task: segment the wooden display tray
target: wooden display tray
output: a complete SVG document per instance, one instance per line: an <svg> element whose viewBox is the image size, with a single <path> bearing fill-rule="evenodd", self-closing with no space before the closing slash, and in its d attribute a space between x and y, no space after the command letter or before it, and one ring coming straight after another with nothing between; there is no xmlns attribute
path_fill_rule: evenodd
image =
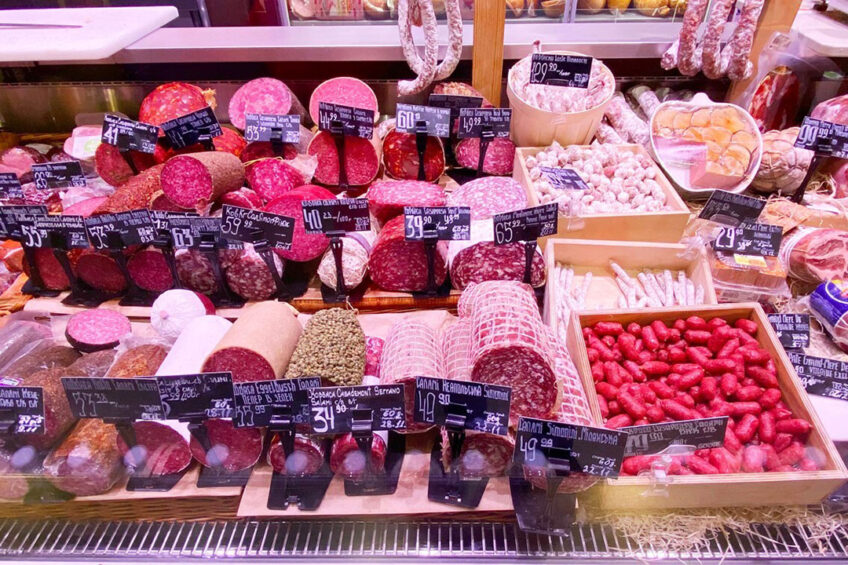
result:
<svg viewBox="0 0 848 565"><path fill-rule="evenodd" d="M433 502L428 499L428 477L431 451L434 439L434 433L408 434L406 450L396 492L392 495L378 496L346 496L344 492L344 480L338 476L333 478L320 507L313 511L301 511L295 504L284 510L272 510L267 507L272 471L268 464L257 466L244 490L238 510L238 517L302 517L362 516L372 519L376 516L440 515L463 513L483 513L512 514L513 510L508 477L498 477L490 479L479 506L473 509Z"/></svg>
<svg viewBox="0 0 848 565"><path fill-rule="evenodd" d="M755 303L743 303L692 307L680 307L631 311L619 310L601 313L577 314L568 332L568 346L582 379L594 417L601 419L585 343L582 336L582 328L603 321L615 321L625 324L632 322L644 323L658 319L668 323L694 314L709 319L720 316L731 322L741 318L751 319L758 324L757 340L771 355L775 362L783 398L793 412L813 425L807 445L817 450L825 460L825 468L818 471L798 472L741 473L717 475L670 476L667 489L663 495L651 495L652 481L649 477L623 477L605 482L587 493L587 502L605 509L656 509L818 504L848 480L848 471L833 443L827 435L794 369L760 305Z"/></svg>
<svg viewBox="0 0 848 565"><path fill-rule="evenodd" d="M651 241L675 243L679 241L690 218L690 210L656 164L657 173L656 180L665 192L670 209L658 212L648 212L625 214L599 214L574 218L570 222L562 215L556 237L563 238L608 240L612 237L626 241ZM539 202L532 184L526 162L527 158L547 149L542 147L525 147L516 149L513 176L525 189L528 197L529 206L538 206ZM618 145L620 149L649 156L647 152L641 145L633 144ZM539 242L544 249L545 240L551 238L542 238Z"/></svg>
<svg viewBox="0 0 848 565"><path fill-rule="evenodd" d="M558 263L568 264L574 269L575 285L580 284L588 271L594 276L586 299L586 310L618 309L617 300L620 292L608 263L613 260L632 276L644 269L668 269L674 272L683 270L694 284L703 286L705 304L718 304L708 261L704 253L700 251L693 260L680 257L688 248L681 244L646 242L572 240L554 238L548 240L545 250L545 260L548 273L553 273L554 266ZM557 312L560 298L559 285L549 283L546 287L544 310L544 319L555 331L559 331Z"/></svg>

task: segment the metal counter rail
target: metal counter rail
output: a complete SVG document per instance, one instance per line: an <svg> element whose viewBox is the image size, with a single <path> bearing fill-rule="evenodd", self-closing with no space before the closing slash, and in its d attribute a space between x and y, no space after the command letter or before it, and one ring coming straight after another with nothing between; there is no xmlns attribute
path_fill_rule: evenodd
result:
<svg viewBox="0 0 848 565"><path fill-rule="evenodd" d="M313 521L257 521L251 520L200 522L83 522L6 520L0 523L0 559L67 560L231 559L256 560L284 557L307 560L332 558L398 560L426 557L463 561L520 558L545 558L591 560L649 560L662 559L695 560L702 562L770 560L802 561L848 559L848 532L843 528L819 545L806 530L782 525L756 524L751 535L717 533L702 550L677 553L639 544L606 525L575 526L567 538L523 533L513 522L431 521L411 522Z"/></svg>

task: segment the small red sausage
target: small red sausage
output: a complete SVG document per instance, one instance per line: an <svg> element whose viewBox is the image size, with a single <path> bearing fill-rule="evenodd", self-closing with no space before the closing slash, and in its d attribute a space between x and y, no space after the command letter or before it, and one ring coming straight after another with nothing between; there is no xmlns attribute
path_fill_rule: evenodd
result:
<svg viewBox="0 0 848 565"><path fill-rule="evenodd" d="M756 432L759 425L759 418L747 412L737 424L734 430L737 437L742 444L746 444L752 440Z"/></svg>
<svg viewBox="0 0 848 565"><path fill-rule="evenodd" d="M643 372L649 375L655 376L666 375L670 372L671 368L669 364L665 362L659 361L648 361L640 367Z"/></svg>
<svg viewBox="0 0 848 565"><path fill-rule="evenodd" d="M709 326L708 326L706 321L702 317L696 316L691 316L685 320L686 329L691 330L707 330Z"/></svg>
<svg viewBox="0 0 848 565"><path fill-rule="evenodd" d="M600 336L617 336L624 332L624 329L621 323L615 322L598 322L593 327L593 331Z"/></svg>
<svg viewBox="0 0 848 565"><path fill-rule="evenodd" d="M717 358L729 358L740 346L740 342L738 338L734 337L725 342L721 348L716 355Z"/></svg>
<svg viewBox="0 0 848 565"><path fill-rule="evenodd" d="M775 425L776 433L785 433L800 436L806 435L811 430L811 425L805 420L796 418L794 419L787 419L779 421Z"/></svg>
<svg viewBox="0 0 848 565"><path fill-rule="evenodd" d="M731 359L724 358L722 359L708 359L703 366L708 373L715 374L721 374L733 370L735 366L735 362Z"/></svg>
<svg viewBox="0 0 848 565"><path fill-rule="evenodd" d="M730 397L735 394L739 387L739 383L737 377L734 373L726 373L721 376L720 385L721 390L725 397Z"/></svg>
<svg viewBox="0 0 848 565"><path fill-rule="evenodd" d="M766 454L758 445L748 445L743 452L742 465L742 470L749 473L763 472L766 459Z"/></svg>
<svg viewBox="0 0 848 565"><path fill-rule="evenodd" d="M732 415L735 417L742 417L746 415L757 415L761 413L762 409L758 402L734 402L730 403L732 408Z"/></svg>
<svg viewBox="0 0 848 565"><path fill-rule="evenodd" d="M763 394L763 389L758 386L746 386L742 387L736 391L735 396L736 400L744 402L755 401L760 398Z"/></svg>
<svg viewBox="0 0 848 565"><path fill-rule="evenodd" d="M601 382L597 383L595 387L598 394L608 400L612 400L615 399L618 393L618 387L615 386L607 382Z"/></svg>
<svg viewBox="0 0 848 565"><path fill-rule="evenodd" d="M683 338L690 344L702 345L707 343L711 336L710 331L689 329L683 333Z"/></svg>
<svg viewBox="0 0 848 565"><path fill-rule="evenodd" d="M637 322L632 322L627 325L627 332L632 335L638 337L641 335L641 327Z"/></svg>
<svg viewBox="0 0 848 565"><path fill-rule="evenodd" d="M635 397L629 393L620 391L617 396L617 400L625 412L635 420L638 420L644 418L646 414L646 408L644 404Z"/></svg>
<svg viewBox="0 0 848 565"><path fill-rule="evenodd" d="M673 398L674 394L674 390L670 386L663 382L659 381L651 381L647 383L656 394L658 398L663 399L668 399Z"/></svg>
<svg viewBox="0 0 848 565"><path fill-rule="evenodd" d="M777 388L778 384L777 377L764 368L754 365L746 366L746 375L754 379L757 383L765 388Z"/></svg>
<svg viewBox="0 0 848 565"><path fill-rule="evenodd" d="M664 343L670 339L670 333L669 329L663 321L659 320L654 320L650 325L657 339Z"/></svg>
<svg viewBox="0 0 848 565"><path fill-rule="evenodd" d="M774 418L770 412L765 412L760 415L759 420L760 422L758 431L760 442L763 443L771 444L775 441L776 433L776 424Z"/></svg>
<svg viewBox="0 0 848 565"><path fill-rule="evenodd" d="M734 323L734 327L742 330L751 335L755 335L757 333L758 327L757 323L752 320L741 318Z"/></svg>
<svg viewBox="0 0 848 565"><path fill-rule="evenodd" d="M697 474L719 474L719 470L707 461L697 456L693 455L687 458L687 465L690 470Z"/></svg>
<svg viewBox="0 0 848 565"><path fill-rule="evenodd" d="M622 427L626 427L632 425L633 421L629 415L625 414L620 414L607 420L606 425L608 429L618 429Z"/></svg>
<svg viewBox="0 0 848 565"><path fill-rule="evenodd" d="M651 326L645 326L642 330L641 336L644 344L647 349L651 351L655 351L660 348L660 343Z"/></svg>
<svg viewBox="0 0 848 565"><path fill-rule="evenodd" d="M768 410L774 408L781 399L782 398L782 394L780 390L776 388L768 388L763 394L760 398L759 401L763 408Z"/></svg>

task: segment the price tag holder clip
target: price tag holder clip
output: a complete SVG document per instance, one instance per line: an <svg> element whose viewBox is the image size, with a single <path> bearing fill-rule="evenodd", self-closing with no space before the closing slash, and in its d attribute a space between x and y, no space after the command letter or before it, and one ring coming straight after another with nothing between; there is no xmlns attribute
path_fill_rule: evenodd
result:
<svg viewBox="0 0 848 565"><path fill-rule="evenodd" d="M428 225L424 227L422 240L424 244L427 261L427 285L424 291L417 291L412 293L414 298L432 298L438 296L446 296L450 291L449 285L445 284L441 288L437 287L435 276L435 263L437 250L437 246L439 239L436 227L432 225Z"/></svg>
<svg viewBox="0 0 848 565"><path fill-rule="evenodd" d="M253 245L255 250L262 258L270 272L274 281L277 290L274 296L278 301L290 302L293 298L286 285L276 266L273 249L270 246L268 240L263 238L262 230L255 230L253 233Z"/></svg>
<svg viewBox="0 0 848 565"><path fill-rule="evenodd" d="M107 300L116 297L118 293L105 293L92 288L78 278L71 267L67 254L68 248L66 235L60 232L52 231L47 233L50 239L53 254L61 266L70 283L70 294L62 300L62 304L73 306L96 307Z"/></svg>
<svg viewBox="0 0 848 565"><path fill-rule="evenodd" d="M204 422L204 418L192 418L187 421L190 434L200 443L206 455L208 466L202 466L197 482L197 488L209 488L229 486L242 487L246 485L253 470L253 466L237 471L226 470L218 458L218 453L211 444Z"/></svg>
<svg viewBox="0 0 848 565"><path fill-rule="evenodd" d="M127 491L141 491L164 492L170 491L182 478L189 467L177 473L169 474L153 475L147 465L149 461L146 451L138 444L132 420L126 419L103 419L104 423L110 423L114 425L128 449L123 458L123 462L130 474L126 487Z"/></svg>
<svg viewBox="0 0 848 565"><path fill-rule="evenodd" d="M374 471L372 464L371 451L373 443L373 409L354 409L351 416L351 432L365 463L364 471L361 476L354 478L344 478L345 495L350 496L367 496L390 495L396 491L406 447L405 436L392 430L388 431L387 451L383 471Z"/></svg>
<svg viewBox="0 0 848 565"><path fill-rule="evenodd" d="M460 460L462 448L466 438L467 407L452 403L448 406L444 426L447 433L451 458L450 468L444 469L441 443L437 441L431 453L428 492L428 499L432 501L467 508L474 508L478 507L489 481L488 477L480 477L462 478L460 471Z"/></svg>
<svg viewBox="0 0 848 565"><path fill-rule="evenodd" d="M428 137L427 122L419 119L415 124L416 147L419 160L418 174L417 179L420 181L426 181L425 164L425 155Z"/></svg>
<svg viewBox="0 0 848 565"><path fill-rule="evenodd" d="M534 533L563 535L569 533L575 521L577 498L572 494L559 494L557 490L562 482L571 472L570 455L565 449L551 448L544 467L545 471L546 490L537 488L525 477L523 465L518 463L512 465L509 475L510 491L518 523L521 530Z"/></svg>
<svg viewBox="0 0 848 565"><path fill-rule="evenodd" d="M339 166L339 175L338 184L341 191L347 191L349 187L346 171L345 152L345 139L344 126L342 122L338 120L333 120L330 126L330 132L335 142L338 156Z"/></svg>
<svg viewBox="0 0 848 565"><path fill-rule="evenodd" d="M476 178L482 177L483 173L485 156L491 141L495 138L495 134L492 125L488 124L483 124L480 136L479 156L476 173Z"/></svg>
<svg viewBox="0 0 848 565"><path fill-rule="evenodd" d="M330 248L333 256L336 273L336 286L335 290L329 288L322 284L322 297L324 301L329 303L346 302L348 298L348 290L344 281L343 260L343 245L342 238L346 232L338 231L332 231L326 233L330 240Z"/></svg>
<svg viewBox="0 0 848 565"><path fill-rule="evenodd" d="M214 294L210 296L210 299L217 308L240 308L244 306L245 301L234 294L230 289L226 283L220 261L215 236L212 234L204 234L201 239L198 251L210 262L217 290Z"/></svg>
<svg viewBox="0 0 848 565"><path fill-rule="evenodd" d="M47 289L42 278L36 257L36 248L26 245L22 245L25 259L30 268L29 279L23 286L21 290L24 294L41 297L55 297L59 295L60 291Z"/></svg>
<svg viewBox="0 0 848 565"><path fill-rule="evenodd" d="M158 229L157 236L151 245L161 251L168 265L172 278L172 288L179 289L184 288L180 280L176 264L173 243L173 239L172 235L168 229Z"/></svg>

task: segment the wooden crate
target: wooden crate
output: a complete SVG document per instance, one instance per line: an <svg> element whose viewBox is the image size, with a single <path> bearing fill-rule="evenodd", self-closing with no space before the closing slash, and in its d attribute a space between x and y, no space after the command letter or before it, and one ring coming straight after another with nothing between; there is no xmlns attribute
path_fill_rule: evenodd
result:
<svg viewBox="0 0 848 565"><path fill-rule="evenodd" d="M675 272L683 270L694 284L703 286L705 304L718 304L708 261L704 252L697 252L696 258L688 259L681 257L687 246L680 244L645 242L573 240L554 238L548 240L545 249L545 259L548 273L552 273L556 263L569 264L575 271L575 284L581 284L587 272L591 272L593 277L586 301L586 310L618 309L617 300L620 292L608 263L613 260L633 276L645 269L668 269ZM556 313L561 299L559 285L549 283L546 287L544 314L545 322L556 331L560 330Z"/></svg>
<svg viewBox="0 0 848 565"><path fill-rule="evenodd" d="M648 212L625 214L600 214L575 218L570 222L561 217L556 237L562 238L637 241L650 241L675 243L679 241L690 218L690 210L657 165L657 175L655 179L663 189L666 195L669 209L658 212ZM526 161L527 157L533 156L546 148L544 147L516 148L513 176L526 190L530 207L539 204L535 191L532 187ZM618 146L622 149L647 155L647 151L641 145L628 144ZM550 238L543 238L539 244L544 246L544 241Z"/></svg>
<svg viewBox="0 0 848 565"><path fill-rule="evenodd" d="M588 492L586 502L607 509L643 509L817 504L848 480L848 472L833 443L824 433L824 428L762 308L756 302L705 306L590 313L576 315L568 334L567 342L584 385L594 417L601 418L585 344L581 329L601 321L633 322L644 323L658 319L669 322L695 314L707 319L722 317L732 322L743 317L755 321L759 328L757 339L762 347L770 353L776 364L780 386L784 400L797 416L808 420L813 426L807 445L820 451L825 461L824 470L805 472L780 472L745 474L671 476L665 496L650 495L651 481L648 477L625 477L609 480Z"/></svg>

